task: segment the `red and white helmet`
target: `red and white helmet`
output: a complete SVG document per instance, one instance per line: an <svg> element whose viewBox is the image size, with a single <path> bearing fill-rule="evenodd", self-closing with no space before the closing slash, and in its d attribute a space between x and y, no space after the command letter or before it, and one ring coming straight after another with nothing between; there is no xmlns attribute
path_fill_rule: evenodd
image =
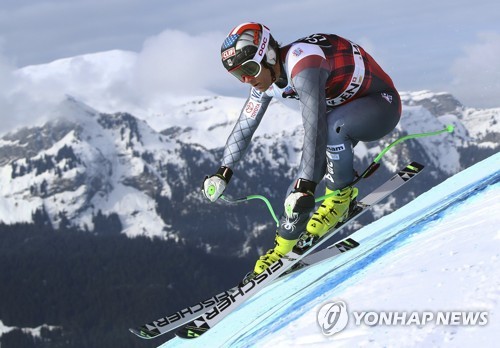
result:
<svg viewBox="0 0 500 348"><path fill-rule="evenodd" d="M269 29L265 26L259 23L247 22L236 27L228 34L221 47L221 57L224 67L241 80L241 75L247 73L255 77L260 71L256 72L257 66L260 70L260 63L272 65L276 63L277 54L271 43L275 42L270 33ZM257 64L245 64L245 69L239 69L242 65L249 61L253 62Z"/></svg>

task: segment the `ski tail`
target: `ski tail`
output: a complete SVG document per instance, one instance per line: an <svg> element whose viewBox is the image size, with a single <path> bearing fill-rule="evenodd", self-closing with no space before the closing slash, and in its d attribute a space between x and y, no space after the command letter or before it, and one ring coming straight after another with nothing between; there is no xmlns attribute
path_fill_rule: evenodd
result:
<svg viewBox="0 0 500 348"><path fill-rule="evenodd" d="M144 326L140 328L129 328L129 331L137 336L141 338L148 339L154 338L155 337L161 334L160 332L156 330L154 331L149 330Z"/></svg>
<svg viewBox="0 0 500 348"><path fill-rule="evenodd" d="M184 308L179 311L153 321L136 328L129 328L130 332L143 339L152 339L165 333L170 332L184 325L215 306L232 294L239 287L234 287L218 294L189 307Z"/></svg>
<svg viewBox="0 0 500 348"><path fill-rule="evenodd" d="M228 303L221 308L217 308L214 306L213 314L207 316L206 314L189 323L175 332L175 336L185 339L191 339L199 337L209 330L211 327L205 319L206 316L209 320L212 315L216 316L220 314L224 306L225 306L238 301L236 299L240 292L236 290L234 298L229 299ZM339 242L329 247L329 259L340 255L359 246L360 244L352 238L347 239ZM303 267L298 266L297 268L291 268L286 272L282 273L278 276L287 276ZM254 285L252 285L250 290L259 285L260 280L256 280ZM245 284L240 287L241 292L244 297L245 293L243 287L248 286ZM308 264L303 266L309 266ZM295 264L301 263L299 262Z"/></svg>

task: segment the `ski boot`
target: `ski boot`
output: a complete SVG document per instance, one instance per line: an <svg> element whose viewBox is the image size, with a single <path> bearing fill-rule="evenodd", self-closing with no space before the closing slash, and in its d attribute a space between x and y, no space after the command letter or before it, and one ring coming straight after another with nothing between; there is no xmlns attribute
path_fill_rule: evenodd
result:
<svg viewBox="0 0 500 348"><path fill-rule="evenodd" d="M248 273L243 280L243 284L247 283L256 276L263 272L270 266L292 250L298 240L289 240L285 239L277 234L275 240L275 245L274 249L269 250L257 260L253 272Z"/></svg>
<svg viewBox="0 0 500 348"><path fill-rule="evenodd" d="M358 194L358 189L350 186L348 186L340 191L338 194L324 200L307 224L306 232L302 234L294 250L299 253L302 253L310 247L332 228L333 228L347 219L352 208L356 204L355 199ZM326 189L326 194L332 193L333 191L327 188Z"/></svg>

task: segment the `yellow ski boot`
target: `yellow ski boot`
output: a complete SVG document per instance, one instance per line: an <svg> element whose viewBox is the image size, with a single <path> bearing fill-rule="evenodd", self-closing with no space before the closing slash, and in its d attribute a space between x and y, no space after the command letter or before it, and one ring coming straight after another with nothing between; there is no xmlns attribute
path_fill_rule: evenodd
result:
<svg viewBox="0 0 500 348"><path fill-rule="evenodd" d="M266 254L262 256L258 259L254 268L254 275L260 274L264 271L271 265L292 250L296 243L297 243L298 239L294 240L287 240L277 234L275 240L275 245L274 249L270 249Z"/></svg>
<svg viewBox="0 0 500 348"><path fill-rule="evenodd" d="M329 230L334 227L339 223L347 219L351 202L357 197L359 189L349 186L340 191L338 194L324 200L307 224L306 232L302 235L297 244L298 249L304 250L314 244L314 242L320 238ZM333 192L333 191L327 188L326 191L327 195Z"/></svg>
<svg viewBox="0 0 500 348"><path fill-rule="evenodd" d="M348 186L340 191L338 195L335 195L329 198L325 199L309 221L307 225L307 232L308 232L318 237L322 237L329 229L335 227L338 223L343 221L347 218L350 204L354 198L356 198L358 194L358 189ZM333 192L327 188L326 193L327 195Z"/></svg>

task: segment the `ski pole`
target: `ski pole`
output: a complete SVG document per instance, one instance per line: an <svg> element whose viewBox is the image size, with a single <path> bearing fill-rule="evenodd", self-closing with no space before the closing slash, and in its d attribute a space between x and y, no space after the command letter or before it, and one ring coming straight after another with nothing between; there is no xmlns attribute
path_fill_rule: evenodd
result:
<svg viewBox="0 0 500 348"><path fill-rule="evenodd" d="M276 215L274 210L269 200L265 197L261 195L251 195L237 199L232 199L222 194L220 198L226 202L234 204L234 203L238 203L251 200L256 199L262 200L267 206L270 213L277 224L278 227L279 225L279 220Z"/></svg>
<svg viewBox="0 0 500 348"><path fill-rule="evenodd" d="M410 134L399 138L387 146L377 155L373 161L362 174L358 176L355 180L347 186L351 186L355 184L361 180L370 176L380 167L380 161L385 154L392 148L398 144L409 139L413 139L432 136L438 135L446 132L451 133L455 130L453 125L447 125L445 128L437 131L428 132L424 133ZM316 203L320 202L326 199L339 193L341 190L336 190L328 194L315 199Z"/></svg>
<svg viewBox="0 0 500 348"><path fill-rule="evenodd" d="M396 145L400 143L409 139L412 139L433 136L438 135L446 132L451 133L455 130L453 125L447 125L444 129L436 131L423 133L414 134L410 134L402 137L393 142L386 147L374 160L370 165L363 173L360 177L364 178L370 176L379 167L379 163L382 157L392 148ZM359 177L358 180L353 183L359 181Z"/></svg>
<svg viewBox="0 0 500 348"><path fill-rule="evenodd" d="M453 125L448 125L443 129L430 132L414 134L410 134L399 138L387 146L377 155L373 161L361 175L360 175L351 183L347 186L352 186L361 180L370 176L379 168L382 157L392 148L398 144L409 139L413 139L438 135L446 132L451 133L455 130ZM279 221L271 204L266 197L259 195L250 195L236 199L232 199L222 194L220 198L229 203L238 203L255 199L259 199L265 202L273 218L279 227ZM314 202L318 203L328 198L338 194L341 190L336 190L328 194L316 198Z"/></svg>

